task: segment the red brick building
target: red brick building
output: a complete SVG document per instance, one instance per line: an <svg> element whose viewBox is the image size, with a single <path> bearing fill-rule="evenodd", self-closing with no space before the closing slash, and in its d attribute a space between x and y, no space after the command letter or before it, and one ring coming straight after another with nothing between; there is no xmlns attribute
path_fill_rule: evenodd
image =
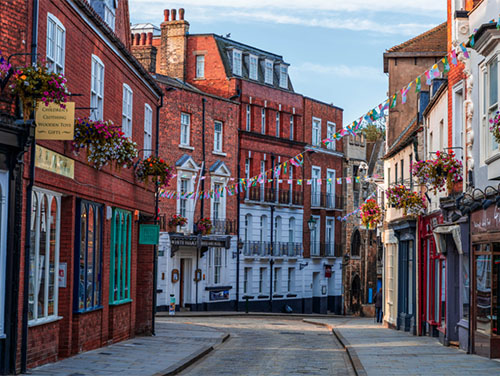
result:
<svg viewBox="0 0 500 376"><path fill-rule="evenodd" d="M191 162L192 173L186 173L186 187L177 186L178 193L195 190L191 177L200 169L202 139L199 133L199 117L190 121L193 125L187 150L182 144L183 114L195 113L185 108L200 109L200 99L204 97L213 103L211 113L206 112L206 149L211 150L213 121L223 121L224 149L222 156L217 153L211 157L224 163L231 172L229 182L261 175L261 179L238 196L239 204L235 196L225 196L226 218L239 218L239 239L242 245L241 262L235 248L231 253L237 260L223 265L222 269L227 275L214 283L211 276L214 265L211 253L205 263L193 268L192 261L186 260L192 273L200 269L205 290L224 292L230 301L248 299L252 310L281 310L284 304L291 305L295 311L312 311L312 293L304 300L305 278L301 287L299 274L307 275L306 279L314 279L318 298L325 283L323 264L316 260L317 272L299 267L303 254L309 258L309 243L303 244L303 231L308 228L304 213L304 192L306 171L310 166L295 167L286 161L301 154L307 162L313 160L323 167L326 182L327 169L334 168L341 174L342 156L341 148L320 156L306 152L311 132L305 130L304 110L307 100L295 92L288 76L288 65L282 56L213 34L189 34L189 24L184 18L184 9L164 10L164 21L159 28L151 24L133 25L134 53L148 70L162 74L158 80L177 89L172 92L172 107L168 114L169 122L182 127L165 128L166 139L160 143L167 145L172 159L180 165ZM321 117L324 122L323 132L316 137L326 137L330 128L340 127L342 120L341 109L311 100L308 123L311 127L313 116ZM189 289L181 295L178 288L187 289L182 280L179 287L174 283L164 300L172 291L183 306L185 296L194 293ZM168 200L162 205L167 215L184 210L179 202L172 207L172 200ZM208 299L206 308L234 309L228 301L213 302ZM318 208L317 213L325 218L328 213L335 219L334 208ZM160 270L159 279L170 278L169 266L159 265L167 270L165 277ZM179 268L182 276L187 268L174 262L172 268ZM237 116L234 120L229 109L236 105ZM272 173L272 168L282 165L279 175ZM164 242L165 252L172 252L169 242ZM204 203L212 208L215 199L211 198ZM191 213L197 219L199 205ZM239 215L232 216L235 207L239 207ZM337 227L333 223L332 241ZM229 158L235 152L238 159ZM175 104L175 100L182 100L182 104ZM213 162L206 160L206 168ZM227 114L227 121L220 116ZM324 197L328 189L325 183ZM323 226L323 237L327 228ZM205 184L210 180L205 176Z"/></svg>
<svg viewBox="0 0 500 376"><path fill-rule="evenodd" d="M21 237L16 239L9 251L26 250L13 255L8 264L20 271L12 281L8 304L17 299L17 307L7 309L9 327L0 347L2 354L2 373L36 366L131 337L138 333L150 333L152 328L153 246L138 245L139 224L153 220L155 204L153 187L139 183L132 168L111 169L108 165L99 170L89 165L84 151L74 155L69 141L37 141L35 178L31 196L29 168L24 169L23 214L30 213L28 220L24 215ZM119 1L116 10L113 2L73 0L69 1L52 0L39 3L34 23L26 23L26 18L11 21L18 27L15 38L31 43L29 35L35 35L34 44L39 58L43 58L51 70L64 74L76 108L75 116L114 121L137 144L137 148L152 154L156 137L155 124L162 91L128 50L130 33L127 1ZM20 2L16 12L2 6L2 21L6 11L13 17L24 9L31 14L31 2L25 9ZM27 51L23 47L10 44L1 50L5 55ZM46 162L51 160L66 165L63 169ZM15 103L13 98L5 93L5 102ZM17 67L25 62L19 58L13 61ZM27 152L24 163L30 165Z"/></svg>

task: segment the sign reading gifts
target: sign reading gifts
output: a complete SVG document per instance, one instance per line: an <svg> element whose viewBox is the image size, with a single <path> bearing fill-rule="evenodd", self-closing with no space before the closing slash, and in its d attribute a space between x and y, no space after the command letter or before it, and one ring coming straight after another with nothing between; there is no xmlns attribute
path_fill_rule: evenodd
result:
<svg viewBox="0 0 500 376"><path fill-rule="evenodd" d="M43 147L39 145L36 145L35 164L36 167L73 179L74 177L74 160L65 156Z"/></svg>
<svg viewBox="0 0 500 376"><path fill-rule="evenodd" d="M36 125L36 134L35 136L37 140L73 140L74 136L75 106L75 102L69 102L65 104L65 108L61 108L59 104L50 103L47 107L44 103L39 102L36 111L35 119Z"/></svg>

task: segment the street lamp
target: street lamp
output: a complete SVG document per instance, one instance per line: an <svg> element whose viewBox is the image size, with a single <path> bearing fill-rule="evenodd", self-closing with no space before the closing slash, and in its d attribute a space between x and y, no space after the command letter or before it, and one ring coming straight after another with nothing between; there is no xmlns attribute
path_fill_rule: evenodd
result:
<svg viewBox="0 0 500 376"><path fill-rule="evenodd" d="M313 243L310 248L311 254L312 254L313 249L315 249L316 238L316 234L315 231L317 222L313 216L311 214L310 218L307 223L310 231L313 235Z"/></svg>

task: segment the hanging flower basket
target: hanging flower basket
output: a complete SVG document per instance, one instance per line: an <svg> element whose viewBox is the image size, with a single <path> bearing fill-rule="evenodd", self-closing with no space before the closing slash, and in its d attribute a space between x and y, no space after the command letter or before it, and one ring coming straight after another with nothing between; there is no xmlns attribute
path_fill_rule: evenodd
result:
<svg viewBox="0 0 500 376"><path fill-rule="evenodd" d="M170 219L169 222L169 226L171 227L175 227L179 226L182 227L187 224L188 220L184 217L178 214L174 214Z"/></svg>
<svg viewBox="0 0 500 376"><path fill-rule="evenodd" d="M124 136L120 126L115 125L110 121L93 121L86 118L82 119L78 118L75 122L75 127L74 138L72 142L73 150L77 153L84 147L87 151L87 161L96 168L100 169L109 163L117 168L124 166L129 168L132 167L132 160L137 157L137 149L136 144Z"/></svg>
<svg viewBox="0 0 500 376"><path fill-rule="evenodd" d="M372 199L368 199L360 208L361 214L361 220L363 225L368 229L372 229L376 228L377 224L380 223L382 217L382 213L381 209L376 200Z"/></svg>
<svg viewBox="0 0 500 376"><path fill-rule="evenodd" d="M412 172L419 182L421 184L429 185L435 193L443 191L446 189L451 192L455 183L462 181L462 162L456 159L454 152L444 153L437 151L436 154L436 159L415 162L412 167Z"/></svg>
<svg viewBox="0 0 500 376"><path fill-rule="evenodd" d="M212 226L212 221L208 218L202 218L196 223L198 231L203 235L207 235L211 233L213 225Z"/></svg>
<svg viewBox="0 0 500 376"><path fill-rule="evenodd" d="M152 156L144 160L140 161L136 169L136 175L138 179L146 184L148 183L148 178L152 177L151 181L157 181L158 187L164 186L164 187L168 186L171 178L172 178L172 174L170 166L162 159L158 157Z"/></svg>
<svg viewBox="0 0 500 376"><path fill-rule="evenodd" d="M492 133L494 138L496 142L500 144L500 112L498 111L497 110L495 117L489 120L490 124L491 124L490 129L491 133Z"/></svg>
<svg viewBox="0 0 500 376"><path fill-rule="evenodd" d="M1 50L0 52L0 81L1 83L4 79L5 80L9 73L11 66L7 61L2 55Z"/></svg>
<svg viewBox="0 0 500 376"><path fill-rule="evenodd" d="M425 210L425 203L423 199L419 194L408 189L403 185L396 185L398 186L391 187L387 190L386 195L388 200L388 204L392 206L397 209L403 209L403 215L415 215L422 214Z"/></svg>
<svg viewBox="0 0 500 376"><path fill-rule="evenodd" d="M56 73L51 73L44 64L39 63L21 68L14 72L13 78L13 82L10 86L13 94L18 96L22 102L24 119L28 120L31 113L36 107L38 100L48 106L50 102L58 104L64 109L68 98L68 91L66 85L66 80L64 76Z"/></svg>

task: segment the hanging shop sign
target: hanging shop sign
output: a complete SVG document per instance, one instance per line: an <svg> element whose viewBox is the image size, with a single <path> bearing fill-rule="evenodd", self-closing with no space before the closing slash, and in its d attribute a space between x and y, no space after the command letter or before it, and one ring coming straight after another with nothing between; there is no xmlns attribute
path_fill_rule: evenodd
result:
<svg viewBox="0 0 500 376"><path fill-rule="evenodd" d="M43 147L37 144L36 146L35 166L42 169L67 177L73 179L74 177L74 160L65 156Z"/></svg>
<svg viewBox="0 0 500 376"><path fill-rule="evenodd" d="M196 247L200 244L200 247L221 248L230 248L230 241L231 237L221 237L217 238L201 237L200 239L200 243L198 243L199 239L197 236L179 236L171 235L170 239L172 247Z"/></svg>
<svg viewBox="0 0 500 376"><path fill-rule="evenodd" d="M159 234L160 230L159 225L151 224L141 224L139 228L139 244L146 245L158 245L159 243Z"/></svg>
<svg viewBox="0 0 500 376"><path fill-rule="evenodd" d="M65 104L65 108L61 108L60 104L51 103L46 106L43 102L39 102L37 108L35 117L36 127L36 132L35 136L37 140L73 140L74 136L75 108L75 102L69 102Z"/></svg>

